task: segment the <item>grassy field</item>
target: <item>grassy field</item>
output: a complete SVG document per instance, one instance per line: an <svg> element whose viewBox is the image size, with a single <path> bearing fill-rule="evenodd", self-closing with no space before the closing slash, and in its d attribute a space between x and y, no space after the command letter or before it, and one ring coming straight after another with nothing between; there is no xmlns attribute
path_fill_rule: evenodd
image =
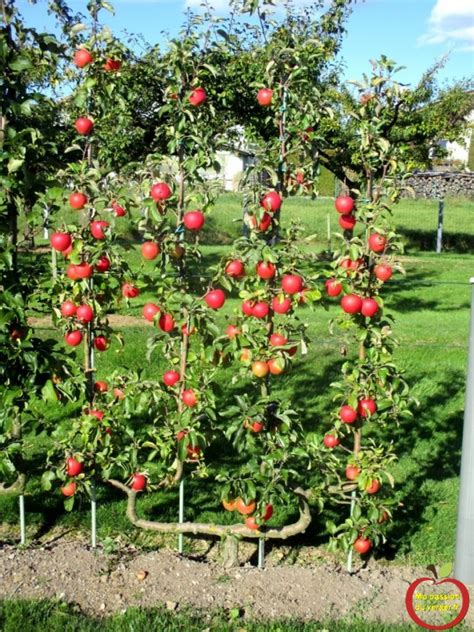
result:
<svg viewBox="0 0 474 632"><path fill-rule="evenodd" d="M464 396L470 297L469 277L474 276L474 255L466 253L462 244L474 239L474 224L465 220L472 210L468 202L447 201L455 220L451 225L454 236L456 224L465 228L465 241L453 239L456 250L437 255L425 248L428 241L434 245L437 203L432 201L405 201L395 210L395 219L408 245L403 261L408 274L395 276L386 286L387 309L395 316L396 330L400 343L395 357L405 371L419 405L413 420L389 431L389 436L400 459L394 469L397 485L396 492L401 505L389 530L387 546L375 554L379 559L400 563L439 564L453 558ZM329 384L338 374L341 358L339 351L341 341L328 335L328 322L338 308L335 304L328 310L307 311L312 346L307 357L298 361L292 372L279 380L279 388L293 396L306 429L323 433L329 427L325 417L331 398ZM28 489L27 506L30 537L46 534L55 527L88 529L90 508L85 504L70 514L63 513L60 496L41 493L36 480L31 480ZM220 199L210 222L203 250L206 264L213 263L229 249L226 243L239 234L240 205L237 196L229 195ZM124 500L111 490L99 490L99 539L114 538L123 533L126 538L147 546L155 546L154 536L144 537L131 528L124 516ZM111 370L120 366L138 370L142 367L146 339L152 328L141 321L123 329L126 344L122 352L111 351L99 357L98 378L106 378ZM317 249L327 249L327 217L336 222L331 200L307 201L290 200L285 207L286 214L302 221L309 233L317 233L314 244ZM198 484L189 482L185 516L190 519L224 521L224 515L218 504L215 484L211 480ZM139 502L143 513L160 511L162 519L177 519L177 491L148 494ZM296 546L323 545L327 540L323 521L316 515L313 525L304 536L295 541ZM16 498L0 498L0 520L7 525L16 525ZM151 294L142 294L125 313L138 316ZM70 407L50 414L51 419L68 417L74 410ZM129 259L135 265L140 259L137 246L130 246ZM220 317L230 313L237 305L236 299L228 301ZM162 368L158 362L145 368L145 373L156 375ZM274 523L292 517L282 512ZM53 331L43 327L43 335L54 335ZM228 377L224 372L221 379L224 385Z"/></svg>

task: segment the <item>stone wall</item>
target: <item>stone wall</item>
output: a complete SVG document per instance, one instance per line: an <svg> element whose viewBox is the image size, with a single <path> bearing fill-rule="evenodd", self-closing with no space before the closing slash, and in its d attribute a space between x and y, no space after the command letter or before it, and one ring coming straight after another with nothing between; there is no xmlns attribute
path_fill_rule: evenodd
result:
<svg viewBox="0 0 474 632"><path fill-rule="evenodd" d="M405 180L405 185L413 189L405 192L403 197L410 197L421 198L431 198L460 197L474 199L474 172L420 172L413 175Z"/></svg>

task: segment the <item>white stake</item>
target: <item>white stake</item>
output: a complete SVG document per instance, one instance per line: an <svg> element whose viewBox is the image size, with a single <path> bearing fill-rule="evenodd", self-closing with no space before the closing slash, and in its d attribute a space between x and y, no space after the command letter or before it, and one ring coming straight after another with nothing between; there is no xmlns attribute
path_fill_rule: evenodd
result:
<svg viewBox="0 0 474 632"><path fill-rule="evenodd" d="M179 486L179 522L181 525L184 521L184 478L181 478ZM183 552L183 533L178 534L178 551L181 555Z"/></svg>
<svg viewBox="0 0 474 632"><path fill-rule="evenodd" d="M97 534L96 530L97 526L96 517L96 497L95 484L96 483L92 482L91 487L91 542L92 548L96 548L97 544Z"/></svg>
<svg viewBox="0 0 474 632"><path fill-rule="evenodd" d="M265 542L264 538L259 538L258 545L258 566L259 570L264 568L265 548Z"/></svg>
<svg viewBox="0 0 474 632"><path fill-rule="evenodd" d="M19 498L19 506L20 528L20 544L25 546L26 542L25 516L24 495L20 493Z"/></svg>
<svg viewBox="0 0 474 632"><path fill-rule="evenodd" d="M352 545L348 552L347 563L347 570L349 574L352 574L352 568L353 550ZM352 516L354 511L356 499L356 492L357 491L353 490L351 495L352 497L351 502L350 513L351 518Z"/></svg>

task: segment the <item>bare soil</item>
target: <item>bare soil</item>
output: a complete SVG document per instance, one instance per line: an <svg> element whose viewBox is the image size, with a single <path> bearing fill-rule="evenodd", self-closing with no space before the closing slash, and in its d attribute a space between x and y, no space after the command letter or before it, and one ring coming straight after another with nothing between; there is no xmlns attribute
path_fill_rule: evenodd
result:
<svg viewBox="0 0 474 632"><path fill-rule="evenodd" d="M108 554L102 547L92 550L86 541L60 538L54 542L38 545L23 549L10 545L0 547L0 599L23 598L56 598L75 604L84 612L96 616L110 615L132 606L151 607L162 605L173 611L189 606L199 609L239 608L244 616L269 619L289 617L302 620L347 619L360 618L385 622L411 623L403 604L407 588L414 579L427 575L426 569L384 565L371 560L366 567L355 558L355 573L351 575L342 567L327 556L310 555L302 565L290 563L287 555L270 555L263 571L249 564L248 557L249 549L244 549L245 558L239 567L226 570L212 559L186 557L169 550L146 552L127 546ZM474 624L474 613L471 608L466 621L470 627Z"/></svg>

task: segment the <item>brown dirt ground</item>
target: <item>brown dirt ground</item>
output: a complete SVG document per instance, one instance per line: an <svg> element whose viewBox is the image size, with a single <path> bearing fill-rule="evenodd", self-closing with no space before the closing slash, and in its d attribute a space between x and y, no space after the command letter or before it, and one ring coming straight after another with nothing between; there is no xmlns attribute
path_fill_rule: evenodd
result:
<svg viewBox="0 0 474 632"><path fill-rule="evenodd" d="M87 542L79 539L70 540L63 536L50 543L38 544L25 549L5 544L0 549L0 598L55 598L76 604L87 614L102 616L124 611L129 606L151 607L163 605L172 611L188 606L199 609L237 608L252 618L272 619L286 617L304 620L314 620L358 617L386 622L410 623L404 604L406 589L415 578L428 575L425 569L380 564L372 560L365 566L355 559L355 573L351 576L329 556L309 551L294 564L290 560L291 547L283 547L269 555L265 569L261 570L249 564L249 556L256 551L252 544L242 548L240 566L227 571L215 561L215 555L197 558L182 556L168 549L145 552L127 545L109 554L100 546L93 551ZM470 609L466 621L470 627L474 625L474 609Z"/></svg>

